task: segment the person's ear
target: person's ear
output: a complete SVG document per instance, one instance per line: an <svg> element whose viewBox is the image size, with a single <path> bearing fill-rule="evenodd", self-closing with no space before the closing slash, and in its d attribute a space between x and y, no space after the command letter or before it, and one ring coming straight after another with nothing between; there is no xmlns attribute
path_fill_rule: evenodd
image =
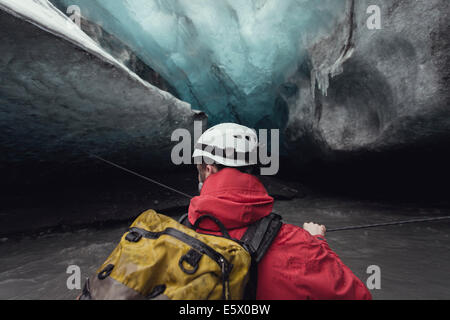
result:
<svg viewBox="0 0 450 320"><path fill-rule="evenodd" d="M213 165L208 165L207 164L206 169L207 176L217 173L218 171L217 167Z"/></svg>

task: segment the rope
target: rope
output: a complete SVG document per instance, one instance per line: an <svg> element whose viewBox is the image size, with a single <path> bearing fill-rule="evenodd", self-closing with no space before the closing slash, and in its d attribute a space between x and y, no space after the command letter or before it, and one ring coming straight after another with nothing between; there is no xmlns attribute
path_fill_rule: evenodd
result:
<svg viewBox="0 0 450 320"><path fill-rule="evenodd" d="M385 226L389 226L407 224L414 223L427 222L431 222L445 220L450 220L450 216L441 216L443 217L426 218L418 219L414 219L401 221L397 221L382 223L371 224L356 226L351 226L329 229L327 229L326 233L331 232L342 231L353 230L364 229L380 227Z"/></svg>
<svg viewBox="0 0 450 320"><path fill-rule="evenodd" d="M107 160L95 155L90 155L90 156L110 165L141 178L145 180L155 184L179 194L187 198L191 199L194 197L190 195L175 189L171 187L157 181L144 176L138 173L123 167L119 165Z"/></svg>
<svg viewBox="0 0 450 320"><path fill-rule="evenodd" d="M450 216L444 216L440 217L428 218L414 219L401 221L397 221L382 223L371 224L356 226L349 226L331 229L327 229L327 233L330 232L344 231L353 230L366 229L387 226L401 225L405 224L425 222L431 222L445 220L450 220ZM155 180L149 178L112 162L95 155L90 154L90 156L110 165L117 168L136 176L167 189L179 194L187 198L191 199L194 197L190 195L159 182Z"/></svg>

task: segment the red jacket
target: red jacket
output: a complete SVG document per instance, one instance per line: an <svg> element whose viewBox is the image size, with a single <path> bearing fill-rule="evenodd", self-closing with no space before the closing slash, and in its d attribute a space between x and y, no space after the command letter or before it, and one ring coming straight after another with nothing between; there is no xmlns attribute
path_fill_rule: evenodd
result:
<svg viewBox="0 0 450 320"><path fill-rule="evenodd" d="M258 300L347 299L371 299L371 294L363 284L330 248L324 238L311 236L307 231L294 225L284 224L275 240L258 266L258 281L257 296ZM268 195L262 183L254 176L242 173L237 170L226 168L207 178L199 196L192 199L189 208L189 222L194 224L198 217L204 214L209 214L218 218L225 226L233 238L240 239L244 234L248 225L272 213L274 199ZM203 220L199 227L203 229L219 230L210 220Z"/></svg>

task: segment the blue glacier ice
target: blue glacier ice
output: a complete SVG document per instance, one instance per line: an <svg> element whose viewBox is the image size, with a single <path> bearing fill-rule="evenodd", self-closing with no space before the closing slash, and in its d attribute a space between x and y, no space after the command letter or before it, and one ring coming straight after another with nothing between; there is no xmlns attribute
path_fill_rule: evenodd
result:
<svg viewBox="0 0 450 320"><path fill-rule="evenodd" d="M330 33L344 14L347 0L151 0L52 0L62 10L72 5L78 5L84 18L101 26L126 44L147 64L163 76L177 91L181 99L190 103L193 108L207 112L211 124L229 121L237 122L256 128L285 128L290 113L280 94L280 89L285 82L308 57L307 49L311 42Z"/></svg>
<svg viewBox="0 0 450 320"><path fill-rule="evenodd" d="M193 129L195 120L205 121L204 114L193 111L188 103L179 100L169 93L149 84L104 50L75 24L46 0L0 0L0 150L6 150L0 158L0 169L5 169L6 173L2 173L3 181L19 182L18 175L23 174L41 180L40 175L63 173L69 171L66 166L77 164L85 167L93 161L86 154L94 154L109 158L121 154L122 159L117 161L124 163L131 161L136 165L141 161L141 166L161 168L164 164L170 165L171 133L178 128ZM26 171L25 164L39 163L39 170ZM129 155L134 153L142 155L138 161Z"/></svg>

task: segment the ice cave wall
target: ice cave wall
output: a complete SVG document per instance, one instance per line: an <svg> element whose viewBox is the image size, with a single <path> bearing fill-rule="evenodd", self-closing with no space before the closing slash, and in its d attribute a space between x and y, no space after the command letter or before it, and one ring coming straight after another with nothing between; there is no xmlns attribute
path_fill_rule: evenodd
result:
<svg viewBox="0 0 450 320"><path fill-rule="evenodd" d="M393 150L444 147L450 138L449 91L449 2L445 0L415 1L346 0L334 1L233 1L153 1L51 0L62 11L56 15L63 20L68 5L79 5L84 23L91 29L92 48L109 52L111 56L132 68L131 60L137 59L164 79L163 88L172 87L180 98L207 112L212 124L221 121L237 121L253 127L280 128L286 153L298 165L318 159L332 161L341 156L358 158L362 154L388 154ZM84 72L96 70L98 60L81 59L81 50L66 43L63 51L59 48L61 40L44 33L41 28L39 32L45 41L29 42L25 33L3 32L5 51L2 75L14 89L4 93L6 97L23 85L14 78L28 78L34 64L45 65L48 59L55 68L44 73L51 80L55 74L63 75L62 82L70 83L76 77L77 88L68 88L76 96L88 95L73 102L89 111L94 125L88 129L99 136L103 130L101 118L96 117L98 96L114 97L111 102L120 106L121 116L102 114L115 122L116 132L102 141L130 141L133 153L124 152L131 158L145 159L146 141L153 146L159 145L152 130L168 120L161 117L157 125L131 133L142 121L135 116L145 102L126 90L125 95L114 96L117 86L123 87L122 79L114 82L109 73L103 78L109 94L99 94L92 82L98 80L97 72ZM8 127L10 139L2 145L13 151L7 156L18 161L39 148L22 129ZM24 61L22 68L12 72L8 53L24 38L27 52L50 52L51 56L39 55L37 60L21 51L12 62ZM369 30L366 23L370 15L366 9L374 4L381 9L381 30ZM72 68L61 63L62 55L58 52L67 52L66 57L79 57L71 62ZM176 100L175 112L188 113L188 105ZM4 101L4 107L28 93L22 88L22 92ZM161 105L164 114L171 114L166 107L167 100L163 97ZM5 112L4 123L18 115ZM161 109L157 100L149 112ZM55 20L52 27L59 28L62 20ZM3 13L2 24L12 18ZM70 114L59 109L59 116L66 117ZM22 147L9 141L25 141ZM82 76L74 75L74 64ZM142 80L131 76L132 80L142 84ZM3 3L27 3L2 0ZM31 88L39 88L34 80ZM36 97L44 94L36 89ZM29 25L23 29L34 32ZM50 90L53 94L58 87L54 86ZM34 127L36 137L41 132ZM58 93L53 100L59 101ZM42 0L33 3L48 3Z"/></svg>
<svg viewBox="0 0 450 320"><path fill-rule="evenodd" d="M337 154L357 155L363 152L381 152L392 149L413 148L431 142L435 144L449 137L449 22L449 2L445 0L417 1L359 1L351 0L325 1L279 1L263 0L245 1L224 0L207 2L201 1L161 1L51 0L63 11L71 4L79 5L82 16L115 35L175 87L181 98L209 114L211 124L226 121L240 122L255 128L281 128L284 147L288 154L306 162L316 158L333 160ZM368 8L375 5L380 8L381 30L369 30L367 22L373 12L368 12Z"/></svg>
<svg viewBox="0 0 450 320"><path fill-rule="evenodd" d="M281 1L275 0L254 0L250 1L230 0L206 1L193 0L159 1L137 0L114 1L100 0L52 0L63 12L71 5L78 5L83 16L116 36L133 49L139 57L158 72L174 86L182 99L196 108L207 112L211 124L228 121L239 122L255 128L262 127L284 128L288 120L288 109L279 92L279 87L304 59L308 45L317 37L331 32L334 26L345 13L346 1L324 0Z"/></svg>
<svg viewBox="0 0 450 320"><path fill-rule="evenodd" d="M353 1L347 8L346 18L327 37L320 39L308 49L308 60L286 84L293 94L286 96L290 114L286 137L287 143L294 154L304 161L313 156L334 161L337 155L347 157L357 157L363 153L382 154L404 150L417 150L424 155L436 148L444 150L450 139L450 36L450 22L448 18L450 11L450 2L443 0L419 1L369 1ZM380 7L381 29L370 30L367 25L370 15L366 10L373 5ZM326 96L318 90L317 79L334 72L327 84Z"/></svg>
<svg viewBox="0 0 450 320"><path fill-rule="evenodd" d="M127 165L139 165L158 168L170 164L170 152L173 145L171 134L177 128L193 129L194 119L205 121L204 115L191 109L190 105L155 87L144 81L107 53L71 22L68 18L46 1L18 1L0 0L0 144L1 150L2 186L10 183L23 185L32 180L42 184L51 176L77 176L80 168L91 167L96 163L89 157L92 153Z"/></svg>
<svg viewBox="0 0 450 320"><path fill-rule="evenodd" d="M293 166L286 166L290 178L307 181L307 175L292 174L291 169L304 167L313 181L322 187L329 186L332 174L339 174L334 192L353 186L358 191L371 186L370 196L382 191L398 196L400 190L416 200L437 190L448 203L449 156L443 156L450 139L449 81L450 77L449 0L409 1L352 0L332 1L233 1L147 1L53 0L59 11L44 0L0 0L0 158L1 184L9 193L0 213L2 232L23 231L23 220L33 227L98 221L128 218L151 206L164 211L169 206L185 206L187 200L174 199L170 193L117 171L102 173L108 167L89 158L89 153L97 154L134 169L148 169L152 175L159 174L163 181L191 194L195 193L195 173L168 176L162 165L170 165L171 133L177 127L192 129L194 119L205 121L205 115L191 110L199 107L210 114L212 122L237 121L255 127L282 128L285 149ZM369 4L381 7L382 30L369 30L366 26ZM68 4L81 7L83 34L64 14ZM306 164L321 161L346 163L347 169L319 166L310 171ZM76 177L82 183L69 186L68 176ZM354 164L363 156L372 160L359 166ZM101 173L97 179L83 179L93 172ZM165 91L170 91L191 104L181 101ZM63 179L53 186L51 179L56 177ZM420 175L428 177L425 182L420 180ZM404 175L395 175L401 169Z"/></svg>

